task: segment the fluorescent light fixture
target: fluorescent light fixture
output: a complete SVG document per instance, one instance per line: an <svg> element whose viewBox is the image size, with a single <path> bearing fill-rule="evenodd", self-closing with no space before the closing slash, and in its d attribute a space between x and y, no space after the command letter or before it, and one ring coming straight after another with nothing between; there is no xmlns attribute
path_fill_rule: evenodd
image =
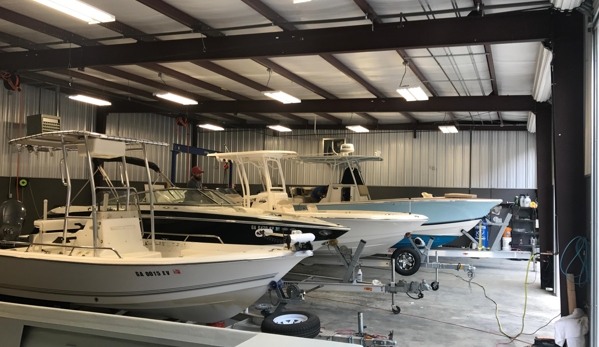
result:
<svg viewBox="0 0 599 347"><path fill-rule="evenodd" d="M428 100L429 98L427 94L423 91L421 87L415 87L413 88L403 88L397 89L397 92L407 101L421 101Z"/></svg>
<svg viewBox="0 0 599 347"><path fill-rule="evenodd" d="M567 10L570 11L582 5L583 0L551 0L551 3L553 3L554 7L563 11Z"/></svg>
<svg viewBox="0 0 599 347"><path fill-rule="evenodd" d="M450 126L439 126L439 129L444 133L458 133L458 129L454 126L452 125L448 125Z"/></svg>
<svg viewBox="0 0 599 347"><path fill-rule="evenodd" d="M199 127L210 130L217 131L222 131L225 129L222 127L210 124L200 124Z"/></svg>
<svg viewBox="0 0 599 347"><path fill-rule="evenodd" d="M548 100L551 96L551 89L552 85L551 80L551 70L552 52L547 49L543 47L543 45L539 44L539 47L535 74L533 88L533 97L535 101L540 102L544 102Z"/></svg>
<svg viewBox="0 0 599 347"><path fill-rule="evenodd" d="M307 2L309 2L312 0L293 0L294 5L295 4Z"/></svg>
<svg viewBox="0 0 599 347"><path fill-rule="evenodd" d="M268 128L281 132L291 132L292 130L286 127L279 125L269 125Z"/></svg>
<svg viewBox="0 0 599 347"><path fill-rule="evenodd" d="M352 126L346 126L346 128L355 132L362 133L369 132L369 129L366 128L360 125L354 125Z"/></svg>
<svg viewBox="0 0 599 347"><path fill-rule="evenodd" d="M281 102L284 104L295 103L301 103L301 100L286 93L281 91L264 91L263 94L271 98Z"/></svg>
<svg viewBox="0 0 599 347"><path fill-rule="evenodd" d="M89 24L93 24L111 22L115 22L115 16L101 10L78 0L33 0L39 3L47 6L87 22Z"/></svg>
<svg viewBox="0 0 599 347"><path fill-rule="evenodd" d="M197 101L187 98L175 94L169 93L165 93L161 94L155 94L155 96L184 105L197 105L198 103Z"/></svg>
<svg viewBox="0 0 599 347"><path fill-rule="evenodd" d="M112 104L109 102L104 100L91 97L83 95L72 95L68 97L70 98L69 99L75 100L99 106L109 106Z"/></svg>

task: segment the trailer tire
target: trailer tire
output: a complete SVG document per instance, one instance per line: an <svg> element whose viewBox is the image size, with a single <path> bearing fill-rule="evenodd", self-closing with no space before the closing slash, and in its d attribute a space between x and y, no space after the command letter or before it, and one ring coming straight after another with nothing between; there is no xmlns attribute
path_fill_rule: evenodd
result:
<svg viewBox="0 0 599 347"><path fill-rule="evenodd" d="M297 337L314 338L320 333L320 321L319 317L309 312L303 311L287 311L277 314L272 314L264 319L261 325L261 331L267 333Z"/></svg>
<svg viewBox="0 0 599 347"><path fill-rule="evenodd" d="M420 255L418 251L411 247L403 247L395 250L392 255L392 258L395 263L395 271L399 274L403 276L410 276L414 274L419 270L421 263L421 259Z"/></svg>

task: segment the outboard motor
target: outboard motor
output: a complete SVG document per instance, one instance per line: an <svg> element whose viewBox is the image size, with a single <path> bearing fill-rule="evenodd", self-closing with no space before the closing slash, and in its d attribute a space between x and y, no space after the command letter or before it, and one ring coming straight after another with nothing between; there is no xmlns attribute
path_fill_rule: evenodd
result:
<svg viewBox="0 0 599 347"><path fill-rule="evenodd" d="M0 205L0 241L15 241L19 237L26 215L26 210L23 203L18 200L12 199L6 201Z"/></svg>

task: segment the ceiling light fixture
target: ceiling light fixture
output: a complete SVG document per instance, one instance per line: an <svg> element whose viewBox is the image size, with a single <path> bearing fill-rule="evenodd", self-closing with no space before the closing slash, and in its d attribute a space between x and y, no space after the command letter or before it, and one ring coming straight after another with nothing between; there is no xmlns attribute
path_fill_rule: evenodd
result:
<svg viewBox="0 0 599 347"><path fill-rule="evenodd" d="M286 93L281 91L266 91L262 92L264 95L281 102L284 104L297 103L301 103L301 100Z"/></svg>
<svg viewBox="0 0 599 347"><path fill-rule="evenodd" d="M445 126L439 126L439 130L440 129L442 133L458 133L458 129L453 125L449 125Z"/></svg>
<svg viewBox="0 0 599 347"><path fill-rule="evenodd" d="M215 131L222 131L225 129L222 127L210 124L200 124L202 125L197 125L201 128L202 128Z"/></svg>
<svg viewBox="0 0 599 347"><path fill-rule="evenodd" d="M407 101L423 101L429 99L428 95L424 92L420 86L416 87L409 87L409 85L403 85L403 81L407 72L407 67L410 61L404 60L402 64L404 65L404 72L400 82L399 87L396 91Z"/></svg>
<svg viewBox="0 0 599 347"><path fill-rule="evenodd" d="M33 0L39 3L47 6L87 22L89 24L93 24L111 22L115 22L115 16L101 10L85 3L77 0Z"/></svg>
<svg viewBox="0 0 599 347"><path fill-rule="evenodd" d="M346 128L355 132L360 133L364 133L369 132L369 129L366 128L360 125L355 125L351 126L346 126Z"/></svg>
<svg viewBox="0 0 599 347"><path fill-rule="evenodd" d="M556 8L563 11L570 11L582 5L583 0L551 0L551 2L554 6Z"/></svg>
<svg viewBox="0 0 599 347"><path fill-rule="evenodd" d="M154 94L155 96L184 105L197 105L198 103L197 101L171 93L164 93L160 94Z"/></svg>
<svg viewBox="0 0 599 347"><path fill-rule="evenodd" d="M281 132L291 132L292 130L286 127L279 125L269 125L268 128Z"/></svg>
<svg viewBox="0 0 599 347"><path fill-rule="evenodd" d="M91 97L83 95L72 95L68 97L70 99L78 101L96 105L99 106L110 106L111 104L112 103L104 100Z"/></svg>
<svg viewBox="0 0 599 347"><path fill-rule="evenodd" d="M423 91L421 87L415 87L411 88L401 88L397 89L397 92L407 101L424 101L429 99L428 95Z"/></svg>
<svg viewBox="0 0 599 347"><path fill-rule="evenodd" d="M293 0L294 5L295 4L307 2L309 2L312 0Z"/></svg>

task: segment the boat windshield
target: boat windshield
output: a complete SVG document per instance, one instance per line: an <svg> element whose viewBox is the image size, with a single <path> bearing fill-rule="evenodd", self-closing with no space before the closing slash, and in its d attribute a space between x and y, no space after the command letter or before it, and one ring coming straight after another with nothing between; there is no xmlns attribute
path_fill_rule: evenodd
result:
<svg viewBox="0 0 599 347"><path fill-rule="evenodd" d="M182 189L176 188L170 188L166 189L157 189L153 190L154 199L154 203L163 205L165 204L188 205L194 206L199 205L224 205L222 206L236 205L236 203L220 192L215 190ZM150 204L150 198L148 190L138 194L140 204Z"/></svg>

